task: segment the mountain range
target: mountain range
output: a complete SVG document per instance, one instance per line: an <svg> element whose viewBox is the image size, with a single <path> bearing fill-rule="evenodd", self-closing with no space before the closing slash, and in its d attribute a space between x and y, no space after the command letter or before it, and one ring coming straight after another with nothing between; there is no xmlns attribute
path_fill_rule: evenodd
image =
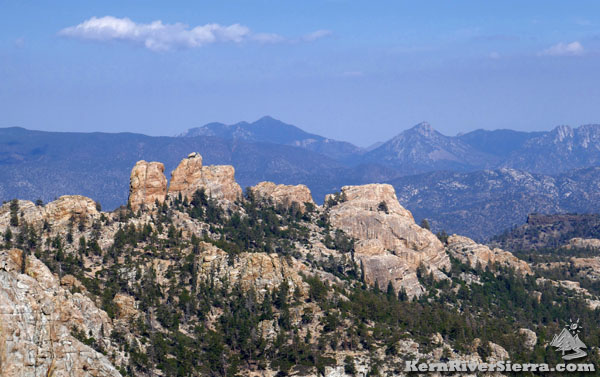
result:
<svg viewBox="0 0 600 377"><path fill-rule="evenodd" d="M441 170L470 171L485 169L512 168L534 173L555 174L578 168L600 165L600 125L585 125L575 128L563 125L546 132L525 132L506 129L496 130L477 130L455 136L446 136L437 131L427 122L420 123L385 142L375 144L368 148L361 148L349 143L334 140L306 132L297 127L267 116L252 123L242 122L231 125L220 123L210 123L204 126L190 129L178 137L215 137L226 140L249 142L260 142L298 147L324 155L348 166L357 166L363 164L375 164L389 167L398 171L398 175L409 175Z"/></svg>
<svg viewBox="0 0 600 377"><path fill-rule="evenodd" d="M334 159L343 161L363 154L363 149L350 143L326 138L319 135L308 133L297 127L277 120L269 116L265 116L252 123L245 122L241 122L231 125L214 122L201 127L192 128L178 136L185 137L205 137L209 136L229 140L248 142L257 142L277 144L298 147L327 156Z"/></svg>
<svg viewBox="0 0 600 377"><path fill-rule="evenodd" d="M6 201L16 197L47 201L64 194L82 194L93 198L109 209L125 204L128 191L127 182L130 166L139 160L163 161L168 174L188 152L199 151L208 164L232 164L236 170L236 178L243 188L265 180L288 184L306 183L318 203L323 201L325 194L339 190L342 186L375 182L388 182L394 185L401 203L414 212L416 219L427 218L435 229L461 233L481 240L524 221L529 212L597 211L589 198L599 194L598 171L590 168L600 165L600 125L587 125L576 128L560 126L546 132L523 132L511 130L478 130L455 136L443 135L426 123L421 123L378 145L367 148L313 134L270 117L264 117L252 123L242 122L231 125L212 123L189 130L175 137L155 137L130 133L66 133L33 131L15 127L0 129L0 200Z"/></svg>

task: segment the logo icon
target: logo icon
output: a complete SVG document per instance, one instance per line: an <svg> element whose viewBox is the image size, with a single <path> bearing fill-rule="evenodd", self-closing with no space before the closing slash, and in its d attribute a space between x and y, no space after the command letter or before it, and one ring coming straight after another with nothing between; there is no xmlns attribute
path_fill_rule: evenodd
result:
<svg viewBox="0 0 600 377"><path fill-rule="evenodd" d="M566 360L570 360L584 357L588 354L581 349L588 347L580 340L578 335L581 331L581 326L578 319L576 322L570 321L566 328L561 331L559 335L555 335L550 345L557 348L557 351L562 351L562 358ZM575 351L573 352L575 353L565 354L565 352Z"/></svg>

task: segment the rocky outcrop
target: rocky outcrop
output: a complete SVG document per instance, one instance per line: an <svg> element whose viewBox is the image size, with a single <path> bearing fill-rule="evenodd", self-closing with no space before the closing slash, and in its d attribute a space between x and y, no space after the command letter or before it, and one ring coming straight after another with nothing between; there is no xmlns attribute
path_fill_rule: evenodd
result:
<svg viewBox="0 0 600 377"><path fill-rule="evenodd" d="M63 276L60 280L60 285L66 289L71 290L76 290L86 292L87 290L83 284L76 278L72 275L68 274Z"/></svg>
<svg viewBox="0 0 600 377"><path fill-rule="evenodd" d="M569 241L565 246L565 248L570 249L587 249L600 250L600 239L590 238L582 238L576 237L578 238L573 238L569 240Z"/></svg>
<svg viewBox="0 0 600 377"><path fill-rule="evenodd" d="M121 293L117 293L113 299L113 301L117 308L117 319L122 319L131 320L135 318L139 313L136 302L134 297Z"/></svg>
<svg viewBox="0 0 600 377"><path fill-rule="evenodd" d="M45 221L54 226L65 226L72 222L76 224L82 223L88 227L94 220L101 215L97 208L96 202L89 198L77 195L60 196L60 198L43 206L39 206L30 201L18 200L18 215L19 223L25 222L36 227L41 227ZM10 225L11 214L9 202L0 207L0 228L4 229Z"/></svg>
<svg viewBox="0 0 600 377"><path fill-rule="evenodd" d="M438 279L446 276L439 270L450 267L450 262L442 244L431 232L416 225L412 214L398 203L393 186L385 184L371 184L360 186L344 186L339 196L326 198L326 202L330 203L329 218L331 225L343 231L355 239L355 256L360 260L367 283L373 284L377 282L384 290L390 281L396 290L404 288L409 295L418 295L424 291L416 276L417 268L422 265Z"/></svg>
<svg viewBox="0 0 600 377"><path fill-rule="evenodd" d="M69 196L62 196L59 199L49 203L44 207L43 214L44 219L53 224L59 225L68 223L72 219L79 221L84 221L91 224L91 219L99 215L98 208L96 202L89 198L77 195L71 195Z"/></svg>
<svg viewBox="0 0 600 377"><path fill-rule="evenodd" d="M391 281L396 291L403 289L409 297L418 296L425 292L417 277L416 271L416 267L410 265L402 258L390 253L382 253L378 255L366 255L359 252L354 255L360 262L364 275L365 282L372 286L376 285L382 290L387 289L388 282Z"/></svg>
<svg viewBox="0 0 600 377"><path fill-rule="evenodd" d="M553 286L557 287L561 287L572 291L581 295L587 296L591 296L590 292L586 289L581 287L580 283L576 281L564 280L553 280L541 277L536 279L536 283L541 286L547 283Z"/></svg>
<svg viewBox="0 0 600 377"><path fill-rule="evenodd" d="M278 185L272 182L261 182L251 188L252 192L258 200L268 201L276 206L280 205L286 208L292 207L293 203L297 203L300 209L303 213L305 210L305 203L315 204L314 203L311 193L307 186L303 185L286 185L280 184Z"/></svg>
<svg viewBox="0 0 600 377"><path fill-rule="evenodd" d="M79 341L72 335L72 331L76 331L86 337L93 337L102 349L114 351L108 339L112 328L106 313L98 309L91 300L79 293L72 294L61 288L58 279L51 274L47 267L33 256L27 257L25 274L20 273L22 269L22 252L16 249L0 252L0 364L3 376L121 376L105 356Z"/></svg>
<svg viewBox="0 0 600 377"><path fill-rule="evenodd" d="M586 301L588 308L594 310L600 307L600 301L597 296L593 295L588 289L581 287L580 283L576 281L566 280L552 280L540 277L536 279L536 283L541 286L549 284L555 287L560 287L571 291Z"/></svg>
<svg viewBox="0 0 600 377"><path fill-rule="evenodd" d="M197 258L197 262L199 275L207 279L211 276L222 282L227 281L230 286L239 283L244 290L253 289L259 294L263 294L278 287L282 282L286 281L295 289L299 289L304 294L304 282L299 273L308 270L306 266L295 259L289 259L277 254L257 253L241 253L231 264L230 258L226 252L210 244L202 242L200 247L202 251Z"/></svg>
<svg viewBox="0 0 600 377"><path fill-rule="evenodd" d="M452 234L448 239L447 249L451 255L464 263L476 268L479 264L483 268L495 264L500 266L512 268L523 274L532 274L532 271L528 263L517 258L511 253L498 248L491 249L487 246L479 244L469 238Z"/></svg>
<svg viewBox="0 0 600 377"><path fill-rule="evenodd" d="M537 343L537 336L535 332L529 329L524 328L520 328L518 332L519 334L523 336L524 340L523 346L524 345L526 349L530 351L534 349L534 348Z"/></svg>
<svg viewBox="0 0 600 377"><path fill-rule="evenodd" d="M487 359L488 362L493 363L508 360L510 357L509 353L501 346L497 344L492 342L488 342L488 345L490 350L490 354Z"/></svg>
<svg viewBox="0 0 600 377"><path fill-rule="evenodd" d="M589 278L595 280L600 280L600 257L593 257L589 258L571 258L570 261L575 269L578 271L578 275Z"/></svg>
<svg viewBox="0 0 600 377"><path fill-rule="evenodd" d="M236 182L234 177L235 173L233 166L225 165L203 166L201 154L196 153L191 153L188 157L182 160L178 166L172 173L168 193L172 197L180 194L190 200L195 192L200 189L204 189L207 195L213 198L234 201L241 197L242 193L242 189Z"/></svg>
<svg viewBox="0 0 600 377"><path fill-rule="evenodd" d="M157 201L161 204L164 202L167 192L167 181L164 172L164 165L159 162L147 162L143 160L137 162L131 172L130 180L129 205L133 211L138 211L142 206L146 208L154 206Z"/></svg>

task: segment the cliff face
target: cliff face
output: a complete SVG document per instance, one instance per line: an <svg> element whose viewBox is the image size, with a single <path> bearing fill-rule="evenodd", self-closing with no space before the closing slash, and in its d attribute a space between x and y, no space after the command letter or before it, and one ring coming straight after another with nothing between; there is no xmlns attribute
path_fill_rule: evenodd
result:
<svg viewBox="0 0 600 377"><path fill-rule="evenodd" d="M202 157L197 153L191 153L187 158L183 159L173 172L171 178L168 191L169 195L174 196L181 194L189 200L191 200L194 193L201 188L205 189L207 195L213 198L227 200L232 202L240 198L242 194L241 187L236 182L234 177L235 171L233 166L227 165L202 166Z"/></svg>
<svg viewBox="0 0 600 377"><path fill-rule="evenodd" d="M137 162L132 170L130 178L130 183L129 204L133 211L137 211L143 206L150 208L157 202L161 205L164 201L167 193L167 181L164 172L164 164L157 162L147 162L142 160Z"/></svg>
<svg viewBox="0 0 600 377"><path fill-rule="evenodd" d="M47 267L33 256L28 256L24 275L22 272L22 251L15 249L0 252L0 367L4 376L121 376L105 356L73 337L72 332L77 331L90 338L95 338L104 350L116 350L109 338L112 326L106 313L98 309L90 299L80 293L73 294L62 288L56 277L51 274Z"/></svg>
<svg viewBox="0 0 600 377"><path fill-rule="evenodd" d="M328 210L329 220L333 226L342 230L358 240L355 244L355 254L362 263L367 282L371 284L378 283L384 290L390 281L396 290L405 289L410 296L419 295L424 291L417 278L416 271L421 264L438 278L445 277L440 269L449 268L450 262L442 244L431 232L416 225L411 213L399 204L392 186L383 184L373 184L361 186L344 186L336 203ZM330 196L326 201L334 200Z"/></svg>

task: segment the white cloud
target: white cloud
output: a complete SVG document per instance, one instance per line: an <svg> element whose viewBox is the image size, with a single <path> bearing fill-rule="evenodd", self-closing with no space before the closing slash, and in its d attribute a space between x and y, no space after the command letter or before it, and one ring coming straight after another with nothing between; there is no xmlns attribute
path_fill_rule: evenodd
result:
<svg viewBox="0 0 600 377"><path fill-rule="evenodd" d="M301 37L301 40L306 42L310 42L323 38L330 36L333 33L329 30L318 30L311 33L305 35Z"/></svg>
<svg viewBox="0 0 600 377"><path fill-rule="evenodd" d="M261 43L276 43L285 42L286 38L274 33L254 33L246 26L239 24L234 24L227 26L214 23L192 27L182 23L166 24L159 20L147 24L135 22L128 18L119 18L111 16L93 17L75 26L68 27L60 31L58 35L86 40L105 41L118 40L138 44L154 51L165 51L174 49L195 48L214 43L225 42L240 43L246 41L253 41ZM317 30L300 38L305 42L311 42L332 34L327 30Z"/></svg>
<svg viewBox="0 0 600 377"><path fill-rule="evenodd" d="M68 27L60 31L60 35L70 37L89 40L105 41L116 40L125 41L143 45L147 48L156 51L162 51L177 48L193 48L217 42L230 42L239 43L251 38L252 34L248 27L238 24L224 26L213 23L191 28L183 23L165 24L158 20L147 24L137 23L128 18L120 18L109 16L99 18L93 17L75 26ZM270 37L274 39L275 34Z"/></svg>
<svg viewBox="0 0 600 377"><path fill-rule="evenodd" d="M541 55L552 56L578 56L584 54L585 51L583 46L579 41L575 41L570 43L559 43L550 47L542 52Z"/></svg>

